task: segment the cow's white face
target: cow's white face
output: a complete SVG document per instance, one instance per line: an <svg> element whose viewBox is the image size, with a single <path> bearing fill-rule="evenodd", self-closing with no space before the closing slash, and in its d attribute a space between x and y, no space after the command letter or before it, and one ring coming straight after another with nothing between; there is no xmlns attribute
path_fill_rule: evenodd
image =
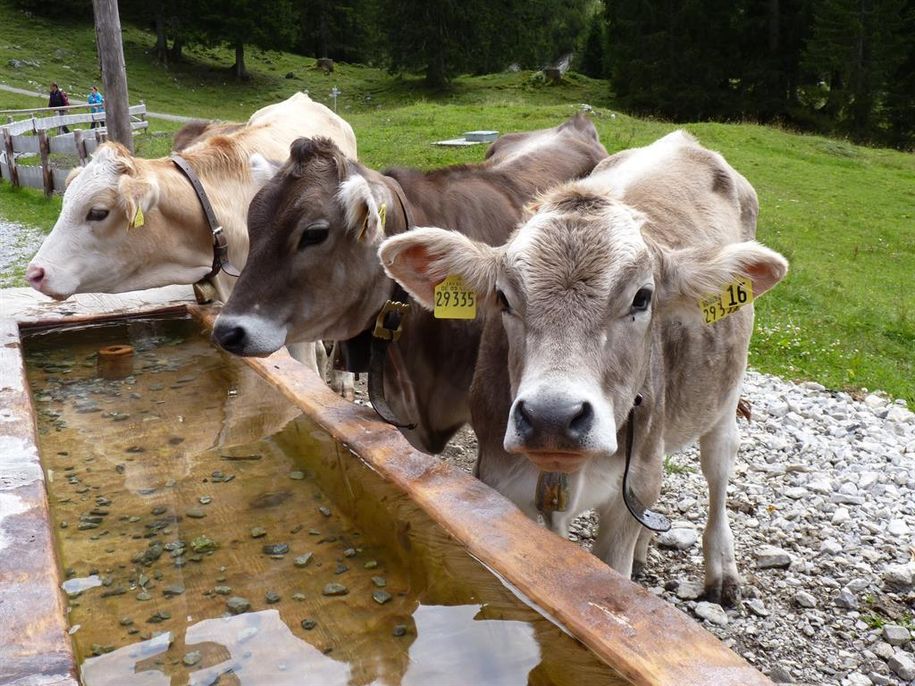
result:
<svg viewBox="0 0 915 686"><path fill-rule="evenodd" d="M434 286L450 274L460 274L485 304L498 308L508 342L512 404L504 440L504 450L525 455L543 471L577 472L590 458L616 453L618 431L646 381L657 339L652 334L655 319L675 310L677 317L701 317L695 301L740 276L751 277L756 295L765 292L783 276L787 265L782 257L754 242L736 243L714 249L667 251L647 241L642 235L643 215L621 203L586 190L566 189L551 196L543 206L501 249L475 243L460 234L433 229L418 229L384 241L379 253L388 273L430 309Z"/></svg>
<svg viewBox="0 0 915 686"><path fill-rule="evenodd" d="M209 268L189 255L184 260L169 256L161 231L166 221L158 210L159 184L153 176L140 172L126 150L114 144L101 145L88 166L71 172L58 221L27 268L26 277L32 287L56 299L64 299L78 292L122 292L178 283L192 283L206 274ZM139 209L143 215L143 226L127 229Z"/></svg>

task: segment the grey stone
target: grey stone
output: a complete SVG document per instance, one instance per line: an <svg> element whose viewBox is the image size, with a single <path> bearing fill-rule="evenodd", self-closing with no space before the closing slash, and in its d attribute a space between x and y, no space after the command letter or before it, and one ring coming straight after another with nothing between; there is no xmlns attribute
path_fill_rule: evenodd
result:
<svg viewBox="0 0 915 686"><path fill-rule="evenodd" d="M800 591L794 595L794 600L797 605L803 608L815 608L817 605L817 600L813 595L805 591Z"/></svg>
<svg viewBox="0 0 915 686"><path fill-rule="evenodd" d="M885 641L892 646L899 646L903 645L911 640L911 634L907 628L899 625L891 624L886 624L882 630L882 636Z"/></svg>
<svg viewBox="0 0 915 686"><path fill-rule="evenodd" d="M713 624L721 626L727 625L729 620L727 615L721 606L715 603L700 601L696 606L694 610L695 614L701 618Z"/></svg>
<svg viewBox="0 0 915 686"><path fill-rule="evenodd" d="M249 601L243 597L233 596L227 600L226 604L228 611L235 615L241 614L247 612L251 606Z"/></svg>
<svg viewBox="0 0 915 686"><path fill-rule="evenodd" d="M700 598L704 591L704 585L702 582L690 581L682 581L677 585L676 592L677 597L684 600L694 600Z"/></svg>
<svg viewBox="0 0 915 686"><path fill-rule="evenodd" d="M838 594L834 598L834 604L838 607L845 609L854 610L858 609L859 605L858 600L850 590L847 587L840 590Z"/></svg>
<svg viewBox="0 0 915 686"><path fill-rule="evenodd" d="M780 568L788 568L791 564L791 558L789 552L771 545L763 545L756 551L757 567L761 569Z"/></svg>
<svg viewBox="0 0 915 686"><path fill-rule="evenodd" d="M698 534L696 530L691 528L673 528L658 535L657 540L658 545L662 547L683 550L689 549L697 543L698 539Z"/></svg>
<svg viewBox="0 0 915 686"><path fill-rule="evenodd" d="M759 617L766 617L771 614L760 599L753 599L745 602L744 605L755 615Z"/></svg>
<svg viewBox="0 0 915 686"><path fill-rule="evenodd" d="M907 681L915 679L915 660L907 653L898 650L887 662L888 667L898 676L905 681Z"/></svg>
<svg viewBox="0 0 915 686"><path fill-rule="evenodd" d="M907 592L912 589L915 582L915 565L910 564L894 564L888 565L883 574L884 585L890 590L903 592Z"/></svg>

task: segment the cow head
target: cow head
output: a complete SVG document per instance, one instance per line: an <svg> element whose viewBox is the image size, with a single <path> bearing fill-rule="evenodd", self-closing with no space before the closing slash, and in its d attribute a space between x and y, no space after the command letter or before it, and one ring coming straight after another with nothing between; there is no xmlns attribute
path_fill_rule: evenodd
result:
<svg viewBox="0 0 915 686"><path fill-rule="evenodd" d="M381 308L388 294L383 286L387 281L377 258L377 245L384 236L382 204L390 205L389 193L377 174L346 158L333 142L325 138L301 138L292 143L289 160L255 196L247 213L250 248L247 263L214 328L214 339L227 351L246 356L267 355L288 343L326 339L345 340L367 328L369 319Z"/></svg>
<svg viewBox="0 0 915 686"><path fill-rule="evenodd" d="M508 344L512 403L504 440L505 451L527 455L541 470L571 472L580 469L589 458L616 453L618 428L622 426L637 394L644 390L656 343L652 333L664 317L681 317L703 326L697 300L741 276L749 277L758 296L773 286L786 272L787 264L781 256L751 240L713 248L665 250L643 235L644 215L626 205L581 183L556 190L544 200L536 214L499 249L477 243L457 233L432 228L417 229L384 241L379 253L386 271L425 306L432 309L434 287L449 275L459 274L487 308L499 312Z"/></svg>
<svg viewBox="0 0 915 686"><path fill-rule="evenodd" d="M133 158L126 149L115 143L104 143L97 151L88 165L73 170L68 178L60 215L54 227L27 268L26 277L32 288L57 299L64 299L77 292L121 292L177 283L192 283L206 274L210 267L193 254L191 247L205 240L203 233L194 239L182 237L187 243L170 255L165 255L160 231L165 222L159 211L160 187L156 176L148 172L145 161Z"/></svg>

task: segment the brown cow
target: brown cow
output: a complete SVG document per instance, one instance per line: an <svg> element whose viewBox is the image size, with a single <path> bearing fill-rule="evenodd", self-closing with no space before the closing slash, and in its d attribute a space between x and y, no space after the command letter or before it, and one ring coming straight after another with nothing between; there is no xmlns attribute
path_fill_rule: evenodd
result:
<svg viewBox="0 0 915 686"><path fill-rule="evenodd" d="M641 527L629 511L639 515L659 497L663 456L699 439L702 469L710 488L708 521L703 539L707 597L729 603L738 595L739 579L726 510L726 486L739 442L735 416L754 316L747 285L757 297L772 287L787 273L786 259L754 241L758 202L752 186L719 155L704 148L685 132L675 132L647 147L620 153L601 163L590 177L561 186L543 197L538 212L501 247L494 248L449 231L423 228L386 240L379 253L387 269L423 306L432 307L432 288L449 275L459 274L490 307L472 391L473 425L480 441L479 476L535 518L535 494L539 471L568 473L568 510L553 515L553 528L565 535L572 517L594 507L600 515L600 528L593 552L623 574L630 574ZM622 487L627 450L633 456L627 490Z"/></svg>
<svg viewBox="0 0 915 686"><path fill-rule="evenodd" d="M396 168L381 174L345 157L328 139L302 139L293 144L289 162L253 199L249 212L251 248L246 266L214 329L214 339L228 351L241 355L266 355L293 341L348 340L370 328L394 288L377 258L377 246L385 236L407 230L406 207L410 207L417 223L442 225L488 244L502 244L520 219L526 202L555 184L587 175L607 154L589 120L580 115L555 128L503 137L494 143L485 162L425 172ZM478 323L437 319L415 307L406 318L402 338L388 350L384 383L386 399L400 421L417 425L404 435L419 448L439 453L456 430L469 420L468 396L482 327ZM403 189L406 205L398 201L398 187Z"/></svg>

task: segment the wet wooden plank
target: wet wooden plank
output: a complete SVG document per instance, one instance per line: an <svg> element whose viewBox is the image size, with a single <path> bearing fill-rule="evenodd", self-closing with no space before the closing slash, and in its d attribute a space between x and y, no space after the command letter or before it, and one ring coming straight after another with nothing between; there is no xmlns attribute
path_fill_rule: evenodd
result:
<svg viewBox="0 0 915 686"><path fill-rule="evenodd" d="M20 346L18 325L10 319L0 319L0 448L0 683L34 683L76 686L75 669L57 571L43 472L40 466L35 432Z"/></svg>
<svg viewBox="0 0 915 686"><path fill-rule="evenodd" d="M30 288L0 289L0 318L14 319L24 328L81 324L99 320L100 315L111 320L125 315L142 316L160 314L164 311L182 311L185 305L194 301L192 286L168 286L168 287L118 294L78 294L64 301L55 301Z"/></svg>
<svg viewBox="0 0 915 686"><path fill-rule="evenodd" d="M245 358L247 362L340 442L344 443L383 476L407 492L440 526L464 543L470 552L549 616L555 619L631 683L641 686L682 686L686 684L713 684L717 686L772 685L771 681L686 615L615 572L580 547L545 530L481 482L451 466L412 448L395 429L379 422L370 409L352 405L333 394L318 377L281 351L267 358ZM192 305L187 310L210 328L217 310Z"/></svg>

